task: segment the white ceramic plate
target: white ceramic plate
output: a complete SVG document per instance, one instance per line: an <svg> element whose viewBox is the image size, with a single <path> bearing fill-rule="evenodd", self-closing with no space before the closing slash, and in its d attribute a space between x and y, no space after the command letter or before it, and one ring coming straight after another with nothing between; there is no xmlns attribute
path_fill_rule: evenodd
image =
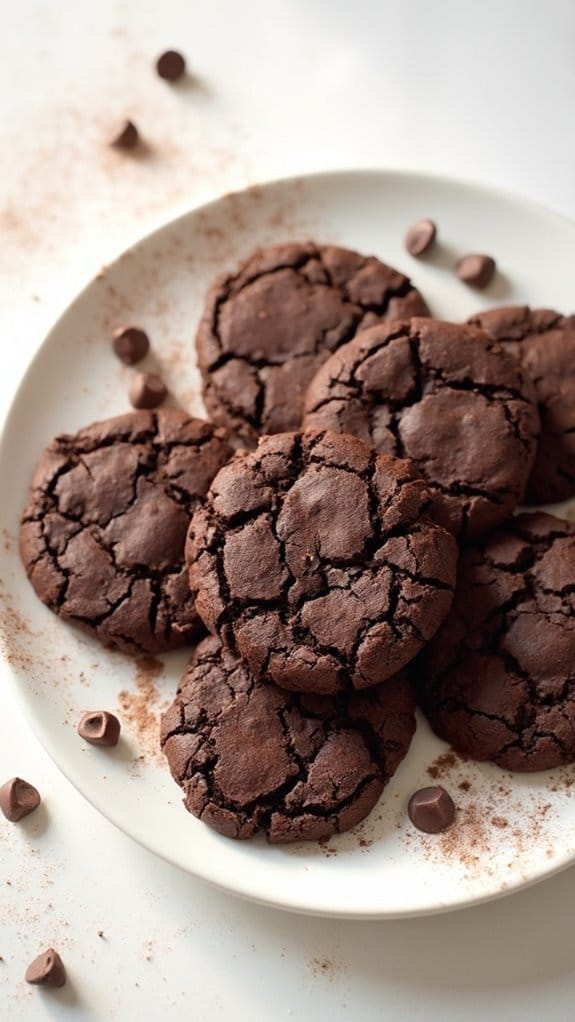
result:
<svg viewBox="0 0 575 1022"><path fill-rule="evenodd" d="M163 227L130 250L94 280L59 320L28 370L9 414L0 451L3 540L0 544L1 626L5 659L1 675L14 686L28 719L56 763L94 806L143 845L193 873L238 894L273 905L312 913L369 918L409 915L440 911L491 898L549 875L575 859L575 804L570 797L575 768L517 777L490 766L455 762L421 719L408 756L371 816L356 830L325 843L271 848L262 839L239 844L222 838L187 814L157 748L158 712L173 694L186 657L183 652L164 657L161 671L108 652L55 618L36 598L18 561L17 526L34 462L53 435L126 410L127 371L111 355L109 339L115 326L131 321L148 329L159 366L181 406L201 415L200 385L194 363L193 337L206 287L216 273L233 266L257 244L308 238L342 244L377 256L412 275L437 316L459 320L481 306L520 301L572 311L575 225L506 194L448 180L412 174L377 172L340 172L280 182L226 196ZM456 825L441 837L424 836L406 822L406 798L435 775L452 793L459 807ZM74 727L81 710L118 707L123 720L123 740L111 751L85 746ZM480 295L463 286L451 271L456 257L470 250L494 254L501 272L489 290ZM424 215L438 222L441 242L432 255L417 261L407 256L401 240L408 225Z"/></svg>

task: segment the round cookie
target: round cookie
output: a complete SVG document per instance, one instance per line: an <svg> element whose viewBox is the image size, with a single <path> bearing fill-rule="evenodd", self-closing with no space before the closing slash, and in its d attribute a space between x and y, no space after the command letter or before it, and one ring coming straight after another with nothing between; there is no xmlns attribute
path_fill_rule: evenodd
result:
<svg viewBox="0 0 575 1022"><path fill-rule="evenodd" d="M211 418L254 444L259 434L274 433L300 428L304 392L311 378L328 355L355 334L360 327L379 320L429 314L426 303L407 277L377 260L336 246L292 243L257 250L232 274L218 278L209 292L196 339L199 367L203 378L205 403Z"/></svg>
<svg viewBox="0 0 575 1022"><path fill-rule="evenodd" d="M433 640L413 665L421 704L435 732L463 754L479 760L491 760L505 768L517 771L542 770L575 761L575 525L540 512L516 516L481 543L468 548L461 555L456 592L451 612Z"/></svg>
<svg viewBox="0 0 575 1022"><path fill-rule="evenodd" d="M410 463L376 453L354 437L321 432L279 434L261 439L256 451L239 453L215 478L207 497L192 518L187 546L191 587L196 596L197 609L208 628L243 659L257 679L268 679L289 690L330 693L347 688L367 688L386 680L404 666L432 636L450 608L455 577L456 545L451 535L428 519L429 494L423 482L415 478Z"/></svg>
<svg viewBox="0 0 575 1022"><path fill-rule="evenodd" d="M175 781L184 789L186 809L227 837L247 838L262 829L272 843L324 838L352 827L368 815L408 750L415 727L414 696L404 672L368 692L323 696L289 693L277 687L255 681L241 661L211 636L197 647L174 702L161 719L161 743Z"/></svg>
<svg viewBox="0 0 575 1022"><path fill-rule="evenodd" d="M434 518L459 537L477 537L502 523L520 501L534 460L539 423L532 385L515 360L483 332L471 326L460 326L429 319L415 318L405 322L377 325L365 331L330 357L314 378L306 395L304 427L352 433L382 452L410 459L434 495Z"/></svg>
<svg viewBox="0 0 575 1022"><path fill-rule="evenodd" d="M128 414L91 425L73 435L58 436L45 450L37 466L22 519L20 538L21 556L29 578L38 596L51 610L96 635L103 644L128 653L157 653L191 640L202 628L190 593L184 561L184 545L191 514L199 498L204 496L213 477L232 455L223 430L174 410Z"/></svg>
<svg viewBox="0 0 575 1022"><path fill-rule="evenodd" d="M517 358L533 379L541 421L541 435L533 468L527 484L526 499L528 503L547 503L565 500L575 494L575 315L563 316L553 310L539 309L532 310L527 305L498 308L477 314L469 321L483 328Z"/></svg>

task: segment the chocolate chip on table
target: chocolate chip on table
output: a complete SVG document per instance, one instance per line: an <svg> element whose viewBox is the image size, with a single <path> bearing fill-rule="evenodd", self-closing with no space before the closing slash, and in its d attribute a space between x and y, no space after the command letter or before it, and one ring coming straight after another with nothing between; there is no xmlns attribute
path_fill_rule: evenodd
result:
<svg viewBox="0 0 575 1022"><path fill-rule="evenodd" d="M0 810L9 822L17 822L34 811L40 805L41 799L40 795L36 788L21 778L14 777L0 787Z"/></svg>
<svg viewBox="0 0 575 1022"><path fill-rule="evenodd" d="M34 985L39 985L55 987L62 987L66 981L66 973L64 965L60 956L56 950L52 948L48 948L30 963L25 974L25 979L27 983Z"/></svg>
<svg viewBox="0 0 575 1022"><path fill-rule="evenodd" d="M185 74L186 66L185 58L178 52L174 50L168 50L161 54L156 63L156 69L159 76L165 80L171 82L178 81Z"/></svg>
<svg viewBox="0 0 575 1022"><path fill-rule="evenodd" d="M411 821L416 828L426 833L435 834L443 832L453 823L455 816L455 805L449 793L442 786L429 786L418 790L410 797L408 805L408 814Z"/></svg>
<svg viewBox="0 0 575 1022"><path fill-rule="evenodd" d="M142 329L132 326L118 328L114 333L112 342L114 352L120 361L127 365L133 365L145 357L149 350L150 344L148 336Z"/></svg>
<svg viewBox="0 0 575 1022"><path fill-rule="evenodd" d="M421 255L429 249L436 239L437 229L435 223L429 219L422 219L410 227L406 233L404 241L406 249L411 255L416 256Z"/></svg>
<svg viewBox="0 0 575 1022"><path fill-rule="evenodd" d="M135 124L131 120L126 120L117 134L111 143L113 147L124 150L132 150L139 144L139 133Z"/></svg>
<svg viewBox="0 0 575 1022"><path fill-rule="evenodd" d="M460 280L469 285L481 289L487 287L491 282L494 276L496 269L496 265L495 261L492 257L481 254L470 254L463 257L457 262L455 270L456 274Z"/></svg>
<svg viewBox="0 0 575 1022"><path fill-rule="evenodd" d="M88 711L83 713L77 726L77 733L84 739L92 744L110 747L116 746L120 737L121 723L115 715L107 711Z"/></svg>
<svg viewBox="0 0 575 1022"><path fill-rule="evenodd" d="M152 409L160 406L167 396L168 391L166 386L162 379L156 374L139 372L134 375L129 388L129 399L133 407L137 409Z"/></svg>

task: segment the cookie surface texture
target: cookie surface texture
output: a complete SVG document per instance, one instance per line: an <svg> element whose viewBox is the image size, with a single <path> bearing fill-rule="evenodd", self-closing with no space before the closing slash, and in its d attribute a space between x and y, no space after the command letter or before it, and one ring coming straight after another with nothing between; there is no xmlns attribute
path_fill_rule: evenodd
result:
<svg viewBox="0 0 575 1022"><path fill-rule="evenodd" d="M234 654L222 648L213 636L200 643L186 672L174 702L162 718L161 740L173 777L184 790L186 808L220 833L233 838L246 838L263 829L271 843L324 838L354 826L370 812L407 751L415 728L414 697L405 674L399 674L384 685L368 692L321 696L289 693L273 685L257 683Z"/></svg>
<svg viewBox="0 0 575 1022"><path fill-rule="evenodd" d="M575 525L540 512L514 517L482 543L469 548L461 554L456 592L451 612L434 639L413 666L421 704L435 732L462 753L478 760L491 760L505 768L517 771L541 770L575 761L575 626L573 581L575 577Z"/></svg>
<svg viewBox="0 0 575 1022"><path fill-rule="evenodd" d="M280 245L257 250L233 274L220 277L209 291L196 339L199 366L204 384L204 398L210 417L253 444L258 435L296 429L300 427L304 394L310 380L323 361L361 327L380 320L428 314L427 305L408 277L376 259L334 246L309 243Z"/></svg>
<svg viewBox="0 0 575 1022"><path fill-rule="evenodd" d="M575 495L575 315L563 316L553 310L531 309L526 306L496 308L474 316L471 321L487 331L518 359L524 368L532 377L541 420L541 433L535 462L527 484L526 501L533 504L559 502Z"/></svg>
<svg viewBox="0 0 575 1022"><path fill-rule="evenodd" d="M378 325L364 331L333 355L321 368L308 389L304 428L323 428L352 433L382 452L410 459L433 492L437 520L456 535L467 538L482 535L504 521L521 500L535 455L539 421L532 383L510 355L503 352L496 343L479 329L415 317L410 322Z"/></svg>
<svg viewBox="0 0 575 1022"><path fill-rule="evenodd" d="M378 455L355 437L320 432L284 434L263 438L255 452L238 454L215 478L207 498L192 519L187 546L190 579L198 610L207 627L244 660L257 678L270 680L287 689L328 693L351 687L361 689L383 682L406 664L433 635L450 606L455 575L456 545L452 536L428 519L429 494L406 461Z"/></svg>
<svg viewBox="0 0 575 1022"><path fill-rule="evenodd" d="M26 572L38 596L55 613L97 636L103 644L128 653L158 653L188 641L202 630L189 589L184 560L185 537L193 509L215 475L232 454L222 430L174 410L128 414L88 426L73 435L60 435L44 450L33 479L21 524L20 549Z"/></svg>

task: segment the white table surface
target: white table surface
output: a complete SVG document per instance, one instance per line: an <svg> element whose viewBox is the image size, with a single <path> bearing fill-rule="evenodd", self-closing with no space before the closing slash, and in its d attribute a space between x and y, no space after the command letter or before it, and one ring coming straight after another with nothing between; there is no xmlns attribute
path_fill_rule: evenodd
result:
<svg viewBox="0 0 575 1022"><path fill-rule="evenodd" d="M1 0L0 61L0 410L3 414L28 361L57 315L86 281L133 240L175 214L218 194L265 178L340 166L394 166L442 172L507 187L575 218L575 6L571 0L450 0L250 0L242 4L228 0L102 0L91 4L60 0ZM575 985L572 921L575 914L575 873L572 869L529 890L476 909L420 920L359 923L299 917L241 902L171 868L131 842L96 813L58 772L37 742L0 679L0 781L17 773L38 785L45 808L16 827L0 819L0 1019L34 1021L42 1019L244 1020L308 1019L399 1020L572 1019ZM62 950L70 980L62 992L28 988L22 977L29 960L48 943ZM154 76L152 59L167 46L182 49L198 79L191 87L173 89ZM106 145L116 123L128 114L136 120L151 147L146 161L117 157Z"/></svg>

